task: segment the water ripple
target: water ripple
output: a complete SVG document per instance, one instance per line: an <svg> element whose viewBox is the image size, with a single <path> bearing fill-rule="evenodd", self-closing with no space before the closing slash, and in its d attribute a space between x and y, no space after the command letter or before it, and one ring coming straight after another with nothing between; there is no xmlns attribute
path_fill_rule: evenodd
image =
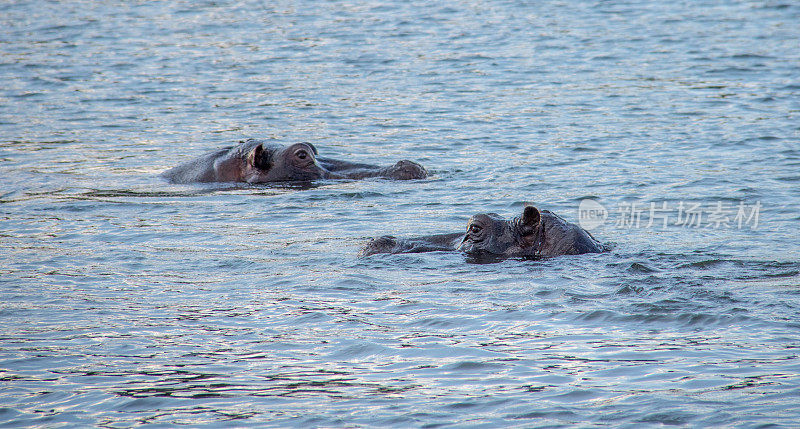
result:
<svg viewBox="0 0 800 429"><path fill-rule="evenodd" d="M258 426L554 426L615 425L750 426L796 424L798 306L800 269L797 247L797 72L799 7L786 3L703 4L583 2L434 3L375 3L149 2L133 4L52 4L36 1L1 5L0 172L3 261L0 265L0 424L15 426L253 425ZM530 202L578 222L578 204L587 197L606 206L610 219L591 232L613 247L603 255L537 260L467 258L455 252L357 258L358 249L370 237L386 234L406 236L463 231L471 214L490 211L511 218ZM329 157L384 164L403 158L417 160L433 173L429 179L402 183L378 180L265 185L228 184L172 185L157 178L160 172L200 154L251 137L313 142ZM727 228L618 224L625 202L716 205L761 204L759 226Z"/></svg>

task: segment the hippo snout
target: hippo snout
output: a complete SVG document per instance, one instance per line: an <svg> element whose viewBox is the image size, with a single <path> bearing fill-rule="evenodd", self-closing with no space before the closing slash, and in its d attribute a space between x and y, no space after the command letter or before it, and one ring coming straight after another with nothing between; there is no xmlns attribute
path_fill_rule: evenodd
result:
<svg viewBox="0 0 800 429"><path fill-rule="evenodd" d="M397 246L397 239L392 236L385 235L371 240L368 242L360 252L360 256L367 256L380 253L392 253Z"/></svg>
<svg viewBox="0 0 800 429"><path fill-rule="evenodd" d="M404 180L423 179L428 176L428 172L419 164L415 162L407 160L401 160L394 165L386 169L385 173L385 177L397 180Z"/></svg>

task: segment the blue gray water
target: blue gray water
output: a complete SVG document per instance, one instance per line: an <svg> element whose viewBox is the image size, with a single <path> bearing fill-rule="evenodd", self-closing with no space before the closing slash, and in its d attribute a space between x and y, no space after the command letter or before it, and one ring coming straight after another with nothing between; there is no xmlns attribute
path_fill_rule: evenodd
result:
<svg viewBox="0 0 800 429"><path fill-rule="evenodd" d="M348 426L616 426L669 425L755 427L770 424L792 426L800 419L800 35L800 5L791 1L427 1L269 2L251 1L55 2L5 1L0 10L0 425L17 426ZM530 202L578 223L580 203L588 198L608 211L591 233L614 247L612 252L539 261L509 260L481 265L451 252L357 258L358 248L370 237L386 234L404 236L464 230L469 215L489 211L512 217ZM195 156L249 137L312 142L328 157L386 164L405 158L418 161L435 173L423 181L329 181L312 186L170 185L157 173Z"/></svg>

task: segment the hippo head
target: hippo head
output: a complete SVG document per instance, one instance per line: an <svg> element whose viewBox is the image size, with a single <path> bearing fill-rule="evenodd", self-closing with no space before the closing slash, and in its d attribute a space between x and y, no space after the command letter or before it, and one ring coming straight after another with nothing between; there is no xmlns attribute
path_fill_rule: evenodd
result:
<svg viewBox="0 0 800 429"><path fill-rule="evenodd" d="M248 149L244 155L245 164L241 176L243 181L254 183L285 181L309 181L326 177L326 171L316 161L317 150L312 144L303 142L288 146L268 145L260 142L256 145Z"/></svg>
<svg viewBox="0 0 800 429"><path fill-rule="evenodd" d="M465 236L456 249L470 255L493 255L509 257L535 256L539 235L541 216L537 208L530 206L524 208L522 216L508 221L493 213L475 215L470 218Z"/></svg>

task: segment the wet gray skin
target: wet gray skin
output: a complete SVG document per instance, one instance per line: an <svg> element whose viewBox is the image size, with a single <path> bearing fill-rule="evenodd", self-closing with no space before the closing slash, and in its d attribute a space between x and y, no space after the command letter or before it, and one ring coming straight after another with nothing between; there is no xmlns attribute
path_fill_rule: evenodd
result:
<svg viewBox="0 0 800 429"><path fill-rule="evenodd" d="M435 251L460 251L468 255L476 256L515 257L531 258L603 252L606 248L589 233L577 225L568 222L554 213L529 206L523 210L522 216L507 220L493 213L475 215L470 218L466 233L440 234L422 237L399 239L392 236L384 236L370 241L362 250L360 254L364 256L380 253L413 253Z"/></svg>
<svg viewBox="0 0 800 429"><path fill-rule="evenodd" d="M299 143L287 146L261 140L249 139L236 146L225 148L205 155L177 166L162 173L162 177L174 183L213 182L236 182L259 183L291 181L310 181L320 179L360 179L372 177L400 180L421 179L427 177L427 171L420 165L412 161L402 160L389 167L382 167L318 157L318 150L311 143Z"/></svg>

